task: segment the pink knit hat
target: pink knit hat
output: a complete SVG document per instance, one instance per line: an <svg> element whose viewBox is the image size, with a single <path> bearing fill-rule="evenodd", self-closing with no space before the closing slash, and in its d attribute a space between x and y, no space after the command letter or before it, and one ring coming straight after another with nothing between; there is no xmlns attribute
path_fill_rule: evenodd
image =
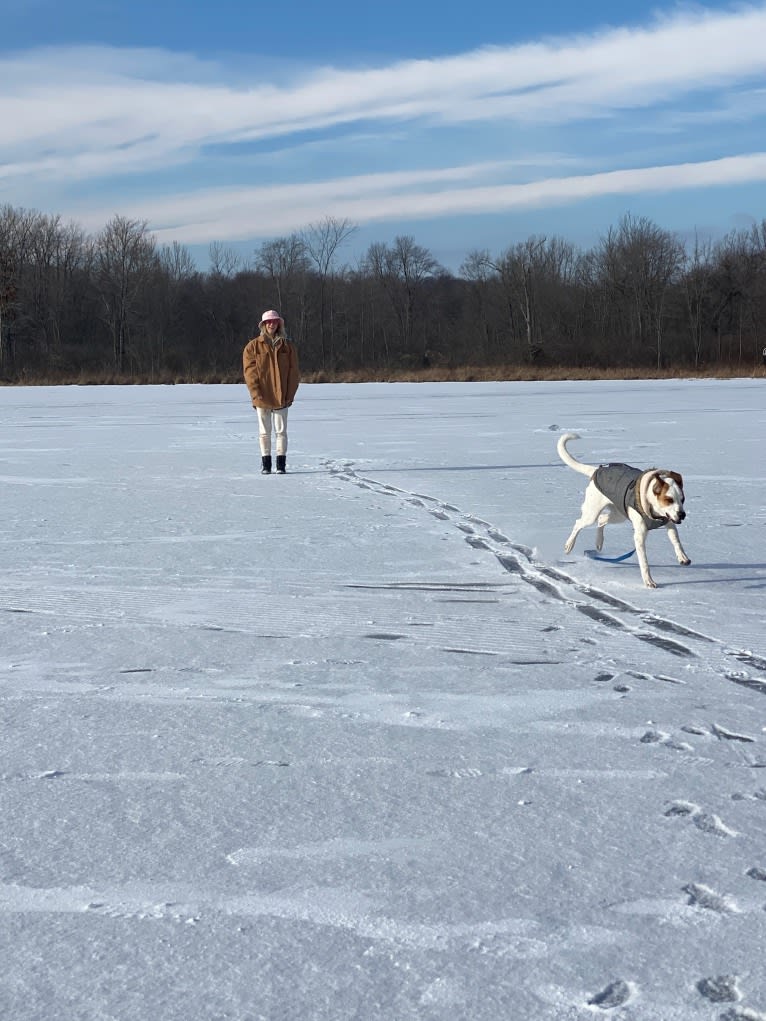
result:
<svg viewBox="0 0 766 1021"><path fill-rule="evenodd" d="M272 309L263 313L258 327L262 326L264 322L272 320L278 320L283 327L284 321L278 311Z"/></svg>

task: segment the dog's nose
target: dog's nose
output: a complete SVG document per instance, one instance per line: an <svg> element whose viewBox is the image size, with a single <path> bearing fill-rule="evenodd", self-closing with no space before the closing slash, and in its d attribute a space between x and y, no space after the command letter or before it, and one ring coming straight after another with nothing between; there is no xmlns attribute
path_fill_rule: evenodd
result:
<svg viewBox="0 0 766 1021"><path fill-rule="evenodd" d="M685 519L686 515L685 511L681 510L679 514L679 521L683 521Z"/></svg>

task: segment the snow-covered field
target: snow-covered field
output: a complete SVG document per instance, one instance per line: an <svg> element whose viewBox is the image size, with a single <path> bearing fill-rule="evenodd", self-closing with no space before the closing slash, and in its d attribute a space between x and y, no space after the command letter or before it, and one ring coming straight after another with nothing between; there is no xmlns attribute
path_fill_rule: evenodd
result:
<svg viewBox="0 0 766 1021"><path fill-rule="evenodd" d="M303 385L291 414L288 476L260 476L255 417L243 386L0 389L0 757L0 1016L6 1021L571 1021L604 1017L637 1021L766 1019L766 720L765 381ZM590 529L568 557L561 550L580 505L585 480L559 462L554 443L563 429L582 433L570 449L588 463L615 460L676 469L685 475L688 518L679 531L693 565L680 569L664 532L649 534L649 561L659 589L644 589L635 559L607 564L583 556L594 539ZM605 556L632 549L630 528L607 528Z"/></svg>

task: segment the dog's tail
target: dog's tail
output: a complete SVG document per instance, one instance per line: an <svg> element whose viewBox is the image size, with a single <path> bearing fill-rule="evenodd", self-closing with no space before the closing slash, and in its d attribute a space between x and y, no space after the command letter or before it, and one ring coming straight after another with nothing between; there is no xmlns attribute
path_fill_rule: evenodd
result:
<svg viewBox="0 0 766 1021"><path fill-rule="evenodd" d="M581 462L575 458L567 449L567 444L570 440L579 439L579 434L573 433L565 433L559 439L557 445L557 452L564 463L574 470L590 478L596 470L596 467Z"/></svg>

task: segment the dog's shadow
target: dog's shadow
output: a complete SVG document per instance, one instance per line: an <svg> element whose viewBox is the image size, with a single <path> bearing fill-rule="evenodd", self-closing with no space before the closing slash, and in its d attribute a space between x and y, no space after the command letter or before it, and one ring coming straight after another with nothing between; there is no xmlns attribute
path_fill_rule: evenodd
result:
<svg viewBox="0 0 766 1021"><path fill-rule="evenodd" d="M397 473L444 472L478 472L538 469L554 467L566 467L547 462L524 464L520 463L510 464L491 464L447 465L397 466L379 467L352 465L355 470L367 470L376 474Z"/></svg>
<svg viewBox="0 0 766 1021"><path fill-rule="evenodd" d="M740 583L751 583L747 586L753 589L766 588L766 574L748 576L740 574L712 577L700 577L688 576L681 578L673 578L662 582L663 587L671 585L702 585ZM691 567L693 572L697 570L720 572L721 571L766 571L766 563L739 563L733 562L711 563L701 563L693 560ZM668 567L672 569L673 565L669 563Z"/></svg>

